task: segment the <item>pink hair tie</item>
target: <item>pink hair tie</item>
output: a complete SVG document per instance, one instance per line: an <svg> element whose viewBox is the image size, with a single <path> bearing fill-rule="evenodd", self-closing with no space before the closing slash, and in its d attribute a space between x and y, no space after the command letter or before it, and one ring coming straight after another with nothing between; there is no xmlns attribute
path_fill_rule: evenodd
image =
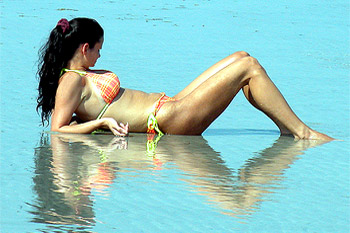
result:
<svg viewBox="0 0 350 233"><path fill-rule="evenodd" d="M57 23L57 26L59 26L63 29L62 30L64 34L66 30L69 29L69 23L67 19L63 18Z"/></svg>

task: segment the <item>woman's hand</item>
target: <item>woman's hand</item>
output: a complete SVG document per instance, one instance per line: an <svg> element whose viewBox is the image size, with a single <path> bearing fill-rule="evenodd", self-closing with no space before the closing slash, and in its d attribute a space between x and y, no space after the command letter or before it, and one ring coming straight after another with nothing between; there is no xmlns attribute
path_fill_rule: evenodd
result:
<svg viewBox="0 0 350 233"><path fill-rule="evenodd" d="M125 126L123 123L118 124L113 118L102 118L104 126L108 128L114 135L119 136L127 136L128 134L129 127L128 122Z"/></svg>

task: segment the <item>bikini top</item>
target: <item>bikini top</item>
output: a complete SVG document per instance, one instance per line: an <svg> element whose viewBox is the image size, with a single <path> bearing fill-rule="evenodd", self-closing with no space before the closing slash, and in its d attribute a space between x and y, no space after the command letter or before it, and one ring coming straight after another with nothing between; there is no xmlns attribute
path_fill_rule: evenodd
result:
<svg viewBox="0 0 350 233"><path fill-rule="evenodd" d="M105 72L100 74L92 72L83 71L77 70L72 70L64 68L63 68L61 73L65 72L69 72L69 71L77 73L91 80L95 85L99 91L102 97L105 101L109 105L117 95L119 93L120 87L120 83L119 79L115 73L108 71Z"/></svg>

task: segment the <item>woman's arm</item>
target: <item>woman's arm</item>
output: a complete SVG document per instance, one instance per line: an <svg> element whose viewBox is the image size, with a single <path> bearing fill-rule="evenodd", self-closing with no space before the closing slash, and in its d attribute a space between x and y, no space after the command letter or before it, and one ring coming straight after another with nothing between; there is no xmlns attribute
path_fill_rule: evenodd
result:
<svg viewBox="0 0 350 233"><path fill-rule="evenodd" d="M51 130L54 131L65 133L81 133L83 134L90 133L97 129L102 128L107 128L111 130L114 135L121 136L126 136L128 133L128 124L125 125L121 123L119 124L112 118L101 118L103 119L89 121L87 122L78 124L78 123L73 124L69 125L64 125L60 127L55 128L54 126L51 126ZM54 113L52 117L53 119L54 117Z"/></svg>
<svg viewBox="0 0 350 233"><path fill-rule="evenodd" d="M112 118L103 118L98 120L94 120L79 124L71 124L72 116L75 111L81 102L82 91L84 87L84 79L80 75L73 73L66 73L62 78L57 90L55 103L55 107L52 114L51 121L51 130L64 133L90 133L99 128L107 128L111 130L113 134L120 136L126 136L128 132L128 124L125 125L121 124L120 125Z"/></svg>

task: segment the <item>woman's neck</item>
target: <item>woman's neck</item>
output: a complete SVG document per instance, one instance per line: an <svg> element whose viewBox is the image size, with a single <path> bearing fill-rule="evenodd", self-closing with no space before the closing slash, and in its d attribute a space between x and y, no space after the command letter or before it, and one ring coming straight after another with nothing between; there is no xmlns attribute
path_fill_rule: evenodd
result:
<svg viewBox="0 0 350 233"><path fill-rule="evenodd" d="M88 70L88 67L84 66L84 65L81 61L81 59L78 59L74 57L69 61L68 60L67 67L68 69L75 70L84 70L82 71Z"/></svg>
<svg viewBox="0 0 350 233"><path fill-rule="evenodd" d="M76 65L72 65L68 64L67 67L67 69L72 70L79 70L84 71L89 70L83 66Z"/></svg>

